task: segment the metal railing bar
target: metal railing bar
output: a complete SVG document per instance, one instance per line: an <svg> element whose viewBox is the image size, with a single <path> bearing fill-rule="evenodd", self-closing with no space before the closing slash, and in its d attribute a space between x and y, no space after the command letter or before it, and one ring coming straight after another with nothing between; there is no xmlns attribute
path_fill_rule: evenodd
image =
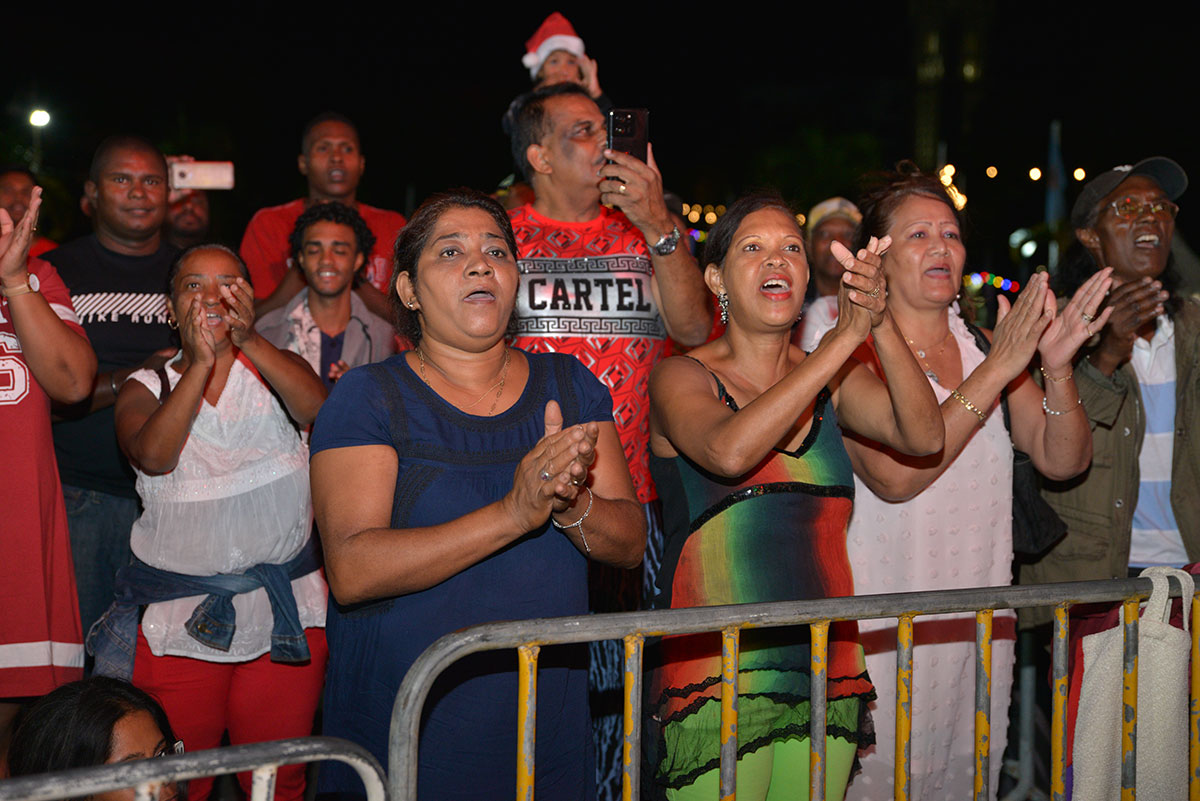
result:
<svg viewBox="0 0 1200 801"><path fill-rule="evenodd" d="M1052 646L1052 678L1051 795L1052 801L1065 801L1065 778L1066 756L1065 739L1069 681L1068 674L1069 640L1069 611L1066 604L1061 604L1054 609L1054 626Z"/></svg>
<svg viewBox="0 0 1200 801"><path fill-rule="evenodd" d="M1121 801L1133 801L1136 797L1136 748L1138 661L1138 645L1139 601L1135 598L1126 600L1123 604L1123 663L1121 784Z"/></svg>
<svg viewBox="0 0 1200 801"><path fill-rule="evenodd" d="M416 768L420 714L433 679L448 665L469 654L530 644L546 645L622 639L633 632L647 637L720 631L728 627L761 628L807 624L822 621L938 614L986 610L1123 601L1129 597L1148 598L1153 588L1149 577L1095 581L857 596L822 599L586 615L484 624L444 635L419 656L403 680L394 705L389 737L389 782L396 799L415 797ZM1173 597L1179 597L1177 587L1172 590Z"/></svg>
<svg viewBox="0 0 1200 801"><path fill-rule="evenodd" d="M975 758L974 801L985 801L989 798L991 737L990 732L993 610L983 610L976 613L976 666L975 689Z"/></svg>
<svg viewBox="0 0 1200 801"><path fill-rule="evenodd" d="M159 784L248 771L267 765L284 765L323 760L336 760L351 766L364 782L368 801L385 801L387 796L381 767L371 753L358 744L332 737L308 737L234 746L151 759L0 780L0 801L56 801L134 787L140 784Z"/></svg>
<svg viewBox="0 0 1200 801"><path fill-rule="evenodd" d="M721 801L734 801L736 794L737 759L738 741L738 688L737 684L740 640L738 627L729 627L722 630L721 722L720 727L720 763L719 772Z"/></svg>
<svg viewBox="0 0 1200 801"><path fill-rule="evenodd" d="M622 795L623 801L640 801L640 780L642 724L643 637L639 634L632 634L625 637L624 685L625 689L623 740L622 751L623 773Z"/></svg>
<svg viewBox="0 0 1200 801"><path fill-rule="evenodd" d="M820 621L810 625L810 711L809 798L813 801L824 801L826 786L826 734L828 649L829 621Z"/></svg>
<svg viewBox="0 0 1200 801"><path fill-rule="evenodd" d="M897 630L897 676L895 752L894 767L894 801L908 801L911 781L911 747L913 656L913 615L908 614L899 616Z"/></svg>

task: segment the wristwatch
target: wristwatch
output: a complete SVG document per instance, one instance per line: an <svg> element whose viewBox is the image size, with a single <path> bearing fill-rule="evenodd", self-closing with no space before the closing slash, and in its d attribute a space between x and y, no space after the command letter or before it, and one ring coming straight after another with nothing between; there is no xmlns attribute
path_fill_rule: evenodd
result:
<svg viewBox="0 0 1200 801"><path fill-rule="evenodd" d="M33 274L28 274L26 281L13 287L5 287L0 283L0 294L9 298L25 294L39 291L40 287L40 283L38 277Z"/></svg>
<svg viewBox="0 0 1200 801"><path fill-rule="evenodd" d="M673 253L676 249L680 240L681 234L677 226L674 226L671 232L662 236L651 248L658 256L667 256Z"/></svg>

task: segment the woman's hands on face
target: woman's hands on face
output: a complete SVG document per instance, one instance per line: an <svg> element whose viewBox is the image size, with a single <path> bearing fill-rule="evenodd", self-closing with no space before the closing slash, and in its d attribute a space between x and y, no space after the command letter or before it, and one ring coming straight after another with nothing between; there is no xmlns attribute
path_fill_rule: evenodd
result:
<svg viewBox="0 0 1200 801"><path fill-rule="evenodd" d="M192 298L191 302L178 321L179 330L183 349L190 363L206 368L211 367L216 357L216 341L212 329L206 324L207 316L203 304L198 296Z"/></svg>
<svg viewBox="0 0 1200 801"><path fill-rule="evenodd" d="M1075 293L1068 304L1057 315L1056 300L1052 293L1046 292L1046 312L1053 318L1037 344L1043 368L1057 377L1070 370L1076 352L1093 334L1103 328L1115 310L1111 305L1097 316L1097 311L1112 283L1111 268L1105 268L1092 275Z"/></svg>
<svg viewBox="0 0 1200 801"><path fill-rule="evenodd" d="M1018 376L1029 364L1043 334L1053 318L1053 294L1048 292L1048 273L1035 273L1020 293L1015 304L1010 304L1004 295L998 295L997 323L994 332L992 347L987 359L1001 368L1006 384Z"/></svg>
<svg viewBox="0 0 1200 801"><path fill-rule="evenodd" d="M254 315L253 294L246 280L238 276L233 284L220 286L219 291L229 310L224 319L229 330L232 344L240 348L254 335Z"/></svg>
<svg viewBox="0 0 1200 801"><path fill-rule="evenodd" d="M42 189L35 186L32 191L32 196L24 218L18 223L14 223L7 211L0 209L0 283L15 285L19 281L29 279L20 277L26 273L29 249L32 242L41 203Z"/></svg>
<svg viewBox="0 0 1200 801"><path fill-rule="evenodd" d="M882 255L891 244L891 238L886 236L882 239L871 237L866 247L853 254L839 242L832 242L830 251L845 269L838 295L839 325L848 328L865 339L870 330L882 322L886 309L886 281L882 268Z"/></svg>
<svg viewBox="0 0 1200 801"><path fill-rule="evenodd" d="M572 504L581 489L587 482L589 470L595 459L595 451L599 430L596 423L576 425L563 430L561 410L556 402L552 400L547 403L544 420L545 434L520 462L514 475L513 488L505 497L503 502L514 520L523 531L529 531L543 524L551 514L564 511Z"/></svg>

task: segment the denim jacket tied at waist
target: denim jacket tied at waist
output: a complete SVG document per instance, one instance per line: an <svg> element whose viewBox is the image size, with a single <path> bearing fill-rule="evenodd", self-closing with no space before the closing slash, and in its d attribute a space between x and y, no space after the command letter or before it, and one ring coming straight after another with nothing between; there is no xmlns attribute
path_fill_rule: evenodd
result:
<svg viewBox="0 0 1200 801"><path fill-rule="evenodd" d="M232 601L235 595L265 588L273 614L270 656L275 662L303 662L311 659L290 582L320 568L315 541L311 538L298 555L285 564L258 564L240 574L220 574L212 576L193 576L154 568L137 559L117 572L115 602L92 627L87 635L87 649L95 658L95 673L127 680L132 678L139 620L139 607L149 604L205 594L186 624L188 634L202 644L224 652L229 650L236 628L236 616Z"/></svg>

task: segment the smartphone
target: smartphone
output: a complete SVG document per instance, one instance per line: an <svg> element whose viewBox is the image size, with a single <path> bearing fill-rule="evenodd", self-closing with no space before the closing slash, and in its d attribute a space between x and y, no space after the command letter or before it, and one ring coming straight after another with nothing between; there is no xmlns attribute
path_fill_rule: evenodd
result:
<svg viewBox="0 0 1200 801"><path fill-rule="evenodd" d="M177 162L170 165L170 188L177 189L227 190L234 188L234 166L232 162L226 161L212 162L194 161L192 162Z"/></svg>
<svg viewBox="0 0 1200 801"><path fill-rule="evenodd" d="M649 115L648 109L611 109L608 114L607 145L608 149L622 152L633 156L644 162L647 162L648 125Z"/></svg>

